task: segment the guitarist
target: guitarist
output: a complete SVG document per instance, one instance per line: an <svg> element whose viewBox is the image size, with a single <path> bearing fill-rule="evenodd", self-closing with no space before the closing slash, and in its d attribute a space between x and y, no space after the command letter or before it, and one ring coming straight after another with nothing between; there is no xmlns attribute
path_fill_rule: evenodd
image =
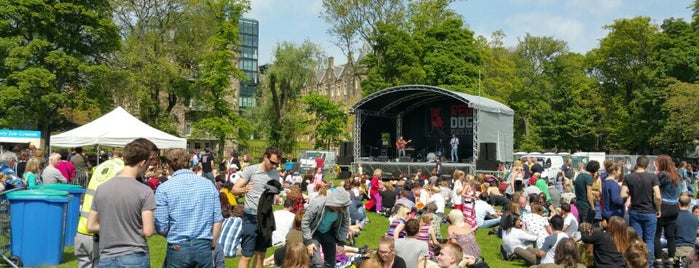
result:
<svg viewBox="0 0 699 268"><path fill-rule="evenodd" d="M413 140L407 140L409 141L404 140L403 136L400 136L398 140L396 141L397 157L406 156L406 150L405 152L406 145L412 141Z"/></svg>

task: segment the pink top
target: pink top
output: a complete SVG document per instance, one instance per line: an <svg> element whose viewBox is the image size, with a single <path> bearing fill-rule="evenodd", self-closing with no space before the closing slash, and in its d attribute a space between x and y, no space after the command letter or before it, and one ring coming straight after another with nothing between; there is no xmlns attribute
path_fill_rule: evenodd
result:
<svg viewBox="0 0 699 268"><path fill-rule="evenodd" d="M71 162L63 160L60 160L56 167L66 179L68 183L71 183L72 179L73 179L75 174L75 170L74 166Z"/></svg>

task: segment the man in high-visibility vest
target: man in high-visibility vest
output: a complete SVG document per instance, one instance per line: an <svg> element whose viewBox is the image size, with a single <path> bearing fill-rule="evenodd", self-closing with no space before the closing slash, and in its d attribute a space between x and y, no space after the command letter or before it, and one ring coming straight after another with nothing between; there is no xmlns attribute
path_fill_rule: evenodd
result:
<svg viewBox="0 0 699 268"><path fill-rule="evenodd" d="M99 260L99 239L98 235L93 235L87 231L87 219L97 187L103 183L114 177L123 169L124 165L120 152L114 152L112 159L104 162L95 168L86 190L81 208L77 233L75 238L74 253L78 261L78 268L86 268L97 267Z"/></svg>

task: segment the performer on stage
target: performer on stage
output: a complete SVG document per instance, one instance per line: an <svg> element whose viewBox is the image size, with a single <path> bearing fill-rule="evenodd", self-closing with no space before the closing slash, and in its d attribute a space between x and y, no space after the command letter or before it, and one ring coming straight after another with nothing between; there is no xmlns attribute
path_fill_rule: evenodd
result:
<svg viewBox="0 0 699 268"><path fill-rule="evenodd" d="M396 144L397 153L396 157L406 156L406 152L405 149L407 144L413 140L407 140L409 141L404 140L403 136L400 136L398 140L397 140L395 144Z"/></svg>
<svg viewBox="0 0 699 268"><path fill-rule="evenodd" d="M458 162L458 151L459 139L457 138L455 133L453 133L452 136L450 143L451 147L451 161L454 162Z"/></svg>

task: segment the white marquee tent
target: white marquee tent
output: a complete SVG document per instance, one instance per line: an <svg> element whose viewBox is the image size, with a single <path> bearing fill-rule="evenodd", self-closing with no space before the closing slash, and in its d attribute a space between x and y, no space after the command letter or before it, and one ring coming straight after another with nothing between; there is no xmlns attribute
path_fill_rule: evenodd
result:
<svg viewBox="0 0 699 268"><path fill-rule="evenodd" d="M122 147L137 138L144 138L148 139L157 145L159 149L176 148L186 148L186 139L177 137L161 131L146 124L133 116L121 107L117 107L112 111L84 125L66 132L56 135L50 136L50 145L58 147L74 147L94 145Z"/></svg>

